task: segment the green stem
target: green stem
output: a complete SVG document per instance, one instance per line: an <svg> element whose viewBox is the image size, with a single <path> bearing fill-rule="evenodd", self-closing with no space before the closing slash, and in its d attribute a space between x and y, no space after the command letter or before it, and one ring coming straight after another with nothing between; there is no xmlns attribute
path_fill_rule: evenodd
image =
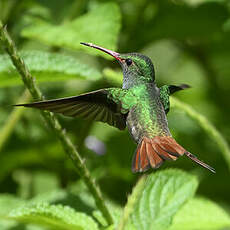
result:
<svg viewBox="0 0 230 230"><path fill-rule="evenodd" d="M122 216L118 227L117 230L123 230L125 227L130 217L130 215L134 210L135 205L138 199L142 193L145 186L145 182L146 182L147 175L143 175L140 179L136 185L133 189L132 193L128 198L128 200L123 212L123 214Z"/></svg>
<svg viewBox="0 0 230 230"><path fill-rule="evenodd" d="M230 171L230 150L227 142L217 129L207 120L205 116L202 115L197 112L190 106L184 103L173 97L172 96L170 100L171 102L171 107L174 107L183 110L186 114L199 123L200 127L202 127L211 138L216 142L220 149L222 154L226 161Z"/></svg>
<svg viewBox="0 0 230 230"><path fill-rule="evenodd" d="M13 130L18 121L23 113L24 109L25 108L19 109L17 109L15 108L6 121L4 126L3 127L0 132L0 151L1 151L3 147ZM29 100L30 96L29 92L26 89L23 94L20 98L17 103L19 103L18 104L27 102Z"/></svg>
<svg viewBox="0 0 230 230"><path fill-rule="evenodd" d="M64 149L73 162L80 176L84 181L94 198L96 204L98 208L102 213L105 219L107 220L108 224L113 224L113 220L111 215L108 209L103 200L101 192L99 188L91 177L89 172L79 154L72 143L68 136L67 137L65 130L61 126L58 120L54 115L55 114L45 111L41 112L46 121L55 133L61 142ZM28 89L35 100L43 100L43 96L41 92L37 86L34 79L21 57L20 57L12 40L7 32L6 28L2 26L2 24L0 21L0 40L4 46L6 51L9 55L14 65L18 71L25 85Z"/></svg>

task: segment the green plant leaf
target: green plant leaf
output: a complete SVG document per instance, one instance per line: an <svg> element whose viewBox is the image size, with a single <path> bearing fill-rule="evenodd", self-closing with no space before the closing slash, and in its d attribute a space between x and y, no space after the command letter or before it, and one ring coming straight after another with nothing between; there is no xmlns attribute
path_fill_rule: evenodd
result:
<svg viewBox="0 0 230 230"><path fill-rule="evenodd" d="M209 200L202 198L193 198L188 202L178 211L173 220L172 226L168 229L171 230L195 230L193 229L200 230L215 230L222 229L225 227L230 227L230 217L223 209L213 202Z"/></svg>
<svg viewBox="0 0 230 230"><path fill-rule="evenodd" d="M33 198L33 199L29 200L29 204L31 205L35 205L41 203L58 204L64 205L74 209L77 212L84 213L91 216L94 211L97 210L93 199L91 194L87 191L85 193L81 192L77 193L72 193L72 192L68 190L57 189L49 192L40 194Z"/></svg>
<svg viewBox="0 0 230 230"><path fill-rule="evenodd" d="M12 229L19 230L40 230L44 229L37 226L30 225L26 225L26 226L19 223L16 222L18 221L8 220L7 215L14 209L16 209L26 204L26 201L9 194L1 194L0 197L0 229L3 230L14 230Z"/></svg>
<svg viewBox="0 0 230 230"><path fill-rule="evenodd" d="M18 198L15 197L15 196L8 194L1 194L0 197L0 217L8 215L8 214L12 209L16 209L25 204L25 200Z"/></svg>
<svg viewBox="0 0 230 230"><path fill-rule="evenodd" d="M133 224L137 229L148 230L152 229L156 230L160 230L167 229L170 225L174 216L184 203L190 199L194 194L198 185L197 179L193 176L180 170L169 169L159 172L150 174L147 179L145 187L136 204L133 212L131 216Z"/></svg>
<svg viewBox="0 0 230 230"><path fill-rule="evenodd" d="M79 62L73 57L55 53L51 53L42 51L25 51L21 53L22 57L32 73L35 77L38 82L42 82L61 81L71 79L78 79L97 80L101 78L100 72L94 68L90 67L85 64ZM23 83L18 75L9 58L8 55L0 55L0 87L11 86L19 85Z"/></svg>
<svg viewBox="0 0 230 230"><path fill-rule="evenodd" d="M86 51L96 55L102 55L102 52L97 52L94 50L80 45L80 42L91 42L105 47L114 50L116 47L117 37L120 29L121 19L120 11L118 6L114 3L107 3L103 4L99 4L99 6L94 8L83 16L79 17L72 21L61 25L52 25L46 22L39 19L34 20L31 25L22 30L22 36L32 39L38 40L46 44L63 48L76 49L85 49ZM105 56L109 57L108 55Z"/></svg>
<svg viewBox="0 0 230 230"><path fill-rule="evenodd" d="M18 226L17 222L13 221L5 220L1 220L0 218L0 229L3 230L10 230L15 229L17 230L17 224ZM20 230L24 230L23 228Z"/></svg>
<svg viewBox="0 0 230 230"><path fill-rule="evenodd" d="M128 222L130 215L130 213L132 213L134 205L136 204L136 200L139 199L140 194L143 192L144 187L146 183L146 180L147 176L145 175L143 175L139 180L135 186L133 190L131 195L128 198L127 203L124 209L122 217L121 216L120 221L117 230L121 230L124 229L124 225L126 230L132 228L130 229L134 228L134 227L129 220Z"/></svg>
<svg viewBox="0 0 230 230"><path fill-rule="evenodd" d="M33 225L26 225L15 222L17 221L7 220L0 220L0 229L3 230L47 230L47 228L39 226Z"/></svg>
<svg viewBox="0 0 230 230"><path fill-rule="evenodd" d="M83 213L76 212L71 208L67 206L57 205L50 205L47 203L42 203L29 206L25 206L18 209L14 210L9 214L9 218L24 223L31 223L44 226L47 226L54 229L69 230L75 229L76 230L97 230L98 228L97 223L90 217Z"/></svg>

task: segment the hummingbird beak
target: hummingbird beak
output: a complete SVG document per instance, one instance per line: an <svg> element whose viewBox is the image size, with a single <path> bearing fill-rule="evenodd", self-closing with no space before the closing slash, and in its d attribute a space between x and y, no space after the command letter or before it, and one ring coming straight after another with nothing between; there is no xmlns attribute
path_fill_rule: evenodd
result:
<svg viewBox="0 0 230 230"><path fill-rule="evenodd" d="M99 46L95 45L91 43L85 43L81 42L80 44L94 48L102 51L110 55L116 59L120 62L121 62L120 54L116 52L109 50L105 48L103 48Z"/></svg>

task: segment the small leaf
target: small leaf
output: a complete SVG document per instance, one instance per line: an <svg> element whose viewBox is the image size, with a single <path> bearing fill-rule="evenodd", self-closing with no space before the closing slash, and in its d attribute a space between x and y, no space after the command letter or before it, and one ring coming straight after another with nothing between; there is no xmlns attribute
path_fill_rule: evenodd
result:
<svg viewBox="0 0 230 230"><path fill-rule="evenodd" d="M120 11L116 3L105 3L93 8L91 11L80 17L70 22L60 25L52 25L44 21L38 19L33 21L32 25L26 28L22 31L22 35L27 38L36 39L44 43L52 46L56 46L64 48L75 49L84 49L88 52L98 55L102 55L102 52L97 52L94 50L80 45L80 42L90 42L112 49L116 48L117 37L120 29L121 19ZM109 57L108 55L105 56Z"/></svg>
<svg viewBox="0 0 230 230"><path fill-rule="evenodd" d="M223 209L213 202L206 199L200 198L193 198L180 209L175 216L173 220L173 223L169 230L195 230L193 229L200 230L217 230L222 229L225 227L230 227L230 217Z"/></svg>
<svg viewBox="0 0 230 230"><path fill-rule="evenodd" d="M170 226L173 217L183 204L191 198L194 194L196 190L198 183L196 178L180 170L170 169L168 170L162 171L155 173L150 174L147 179L145 187L141 195L134 208L134 211L131 216L132 217L132 221L136 229L148 230L152 229L157 230L161 230L166 229Z"/></svg>
<svg viewBox="0 0 230 230"><path fill-rule="evenodd" d="M71 208L67 206L57 205L50 205L47 203L41 203L35 205L27 206L14 210L9 214L9 218L16 220L23 223L31 223L39 225L47 226L54 229L71 230L73 229L78 230L97 230L98 228L97 223L90 217L83 213L76 212Z"/></svg>
<svg viewBox="0 0 230 230"><path fill-rule="evenodd" d="M29 69L36 78L37 81L40 82L61 81L71 79L78 79L78 78L90 80L97 80L101 78L101 74L95 69L84 64L79 62L73 57L60 54L40 51L27 51L25 52L20 52L23 58ZM9 55L0 55L0 87L11 86L19 85L23 83L19 77L17 72L13 66L8 56Z"/></svg>

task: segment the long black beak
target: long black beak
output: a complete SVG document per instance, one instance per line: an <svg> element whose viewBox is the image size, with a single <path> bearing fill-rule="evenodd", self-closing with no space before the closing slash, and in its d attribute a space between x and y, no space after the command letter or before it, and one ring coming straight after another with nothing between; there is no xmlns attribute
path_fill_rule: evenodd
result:
<svg viewBox="0 0 230 230"><path fill-rule="evenodd" d="M115 58L119 61L121 61L120 56L120 54L118 53L107 49L93 44L91 43L85 43L81 42L80 44L94 48L102 51L110 55Z"/></svg>

